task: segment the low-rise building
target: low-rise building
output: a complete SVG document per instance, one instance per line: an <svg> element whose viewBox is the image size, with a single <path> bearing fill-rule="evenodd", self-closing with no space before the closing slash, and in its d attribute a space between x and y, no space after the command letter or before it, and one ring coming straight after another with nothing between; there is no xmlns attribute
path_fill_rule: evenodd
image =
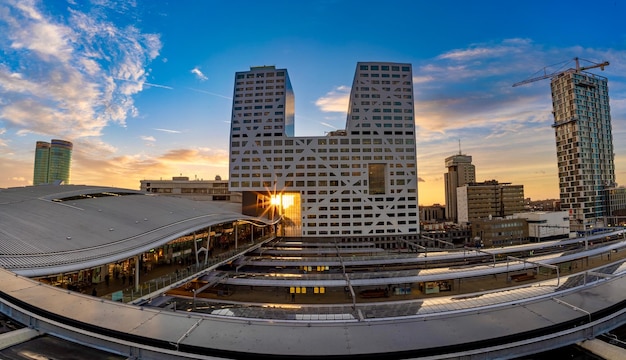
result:
<svg viewBox="0 0 626 360"><path fill-rule="evenodd" d="M472 238L474 241L474 246L483 247L506 246L517 245L528 242L528 226L526 220L522 218L516 218L509 216L507 217L492 217L477 219L472 222Z"/></svg>
<svg viewBox="0 0 626 360"><path fill-rule="evenodd" d="M424 224L421 230L422 239L431 240L439 244L425 242L422 246L426 246L447 247L445 246L440 246L446 243L451 243L455 246L467 246L471 244L471 227L469 226L450 223L438 223L434 224Z"/></svg>
<svg viewBox="0 0 626 360"><path fill-rule="evenodd" d="M479 183L469 183L457 188L457 201L458 223L472 223L476 220L491 217L506 217L524 211L524 198L523 185L512 185L509 183L499 183L496 179Z"/></svg>
<svg viewBox="0 0 626 360"><path fill-rule="evenodd" d="M443 205L438 204L434 204L430 206L419 206L420 214L420 221L422 224L429 223L437 223L445 221L446 217L445 213L446 207Z"/></svg>
<svg viewBox="0 0 626 360"><path fill-rule="evenodd" d="M242 199L240 192L231 192L228 187L228 180L223 180L218 176L213 180L191 180L185 176L174 177L170 180L140 180L140 190L142 191L160 195L174 196L193 200L216 201L221 201L241 203Z"/></svg>
<svg viewBox="0 0 626 360"><path fill-rule="evenodd" d="M525 219L528 225L528 235L531 241L540 241L560 239L569 237L570 229L568 212L566 211L547 212L541 211L517 213L512 217Z"/></svg>

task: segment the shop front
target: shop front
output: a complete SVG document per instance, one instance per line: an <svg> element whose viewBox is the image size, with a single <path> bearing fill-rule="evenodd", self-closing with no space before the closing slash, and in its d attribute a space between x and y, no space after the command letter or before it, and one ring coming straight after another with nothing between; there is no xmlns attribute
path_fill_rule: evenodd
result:
<svg viewBox="0 0 626 360"><path fill-rule="evenodd" d="M427 294L437 294L441 292L447 292L452 291L452 280L442 280L440 281L423 282L419 283L419 289L422 293Z"/></svg>

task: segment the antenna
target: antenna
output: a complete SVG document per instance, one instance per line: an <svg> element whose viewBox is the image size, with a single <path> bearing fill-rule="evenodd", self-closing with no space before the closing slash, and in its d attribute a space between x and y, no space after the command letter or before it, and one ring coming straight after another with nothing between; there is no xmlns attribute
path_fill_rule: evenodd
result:
<svg viewBox="0 0 626 360"><path fill-rule="evenodd" d="M461 141L462 140L458 139L459 147L459 155L462 155L461 146Z"/></svg>

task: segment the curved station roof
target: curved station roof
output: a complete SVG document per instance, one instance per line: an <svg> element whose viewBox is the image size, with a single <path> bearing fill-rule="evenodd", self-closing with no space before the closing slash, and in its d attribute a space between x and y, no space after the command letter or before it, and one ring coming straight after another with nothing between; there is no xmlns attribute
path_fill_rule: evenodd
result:
<svg viewBox="0 0 626 360"><path fill-rule="evenodd" d="M81 270L125 259L167 243L179 237L211 225L245 219L261 221L265 220L246 216L236 211L238 204L194 201L171 197L156 196L133 190L109 187L73 185L44 185L19 188L0 189L0 266L17 274L33 277Z"/></svg>

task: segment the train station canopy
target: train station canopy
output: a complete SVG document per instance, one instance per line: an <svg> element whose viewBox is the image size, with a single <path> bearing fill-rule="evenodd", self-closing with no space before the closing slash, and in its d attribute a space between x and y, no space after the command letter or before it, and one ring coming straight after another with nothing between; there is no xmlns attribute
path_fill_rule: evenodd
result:
<svg viewBox="0 0 626 360"><path fill-rule="evenodd" d="M40 185L35 186L0 189L0 267L24 276L35 277L64 273L86 269L126 259L165 244L172 240L209 226L241 220L264 222L268 220L241 215L239 204L225 202L197 201L173 197L153 195L134 190L111 187L76 185Z"/></svg>

